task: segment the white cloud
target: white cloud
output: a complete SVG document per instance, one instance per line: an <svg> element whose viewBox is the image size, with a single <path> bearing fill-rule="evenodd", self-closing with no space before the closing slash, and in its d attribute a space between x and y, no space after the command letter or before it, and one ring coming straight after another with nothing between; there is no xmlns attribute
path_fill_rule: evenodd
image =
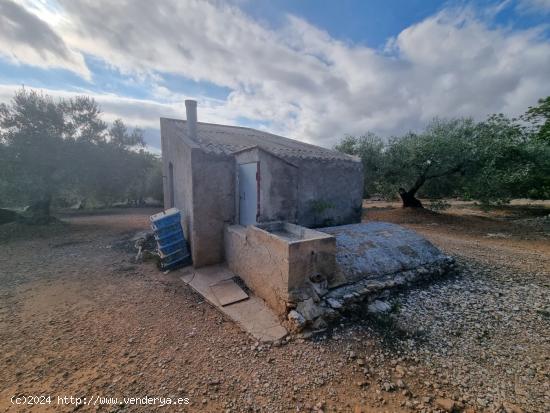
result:
<svg viewBox="0 0 550 413"><path fill-rule="evenodd" d="M526 12L537 13L543 12L544 13L550 13L550 0L519 0L519 9Z"/></svg>
<svg viewBox="0 0 550 413"><path fill-rule="evenodd" d="M161 72L169 72L231 88L232 92L224 102L202 98L199 107L200 120L232 124L241 116L269 123L271 130L296 138L329 146L346 133L356 134L371 130L386 135L418 128L434 116L473 116L479 119L490 113L502 112L514 115L523 111L540 97L550 94L547 69L550 65L550 43L535 29L519 31L491 27L471 9L445 10L404 30L389 42L385 52L342 42L299 18L289 15L283 28L276 31L262 26L233 6L221 2L189 1L90 1L60 0L63 18L54 19L52 31L60 35L69 50L96 56L125 73L153 79ZM158 124L158 116L182 116L184 96L172 93L165 85L153 81L149 88L164 103L100 95L104 109L115 116L122 116L131 124Z"/></svg>
<svg viewBox="0 0 550 413"><path fill-rule="evenodd" d="M7 0L0 2L0 56L16 64L26 64L34 66L50 68L64 68L75 72L87 79L90 74L80 53L70 49L59 35L42 19L19 4Z"/></svg>
<svg viewBox="0 0 550 413"><path fill-rule="evenodd" d="M123 119L129 127L136 127L144 129L159 129L160 123L160 117L185 118L185 105L184 100L189 96L181 95L172 95L173 101L166 103L153 100L129 98L107 93L99 93L88 90L71 91L45 88L32 88L39 92L54 98L67 99L83 95L89 96L98 102L103 113L101 118L109 123L119 118ZM199 97L199 112L202 122L215 122L230 123L238 114L229 112L223 102L205 97ZM0 84L0 102L9 102L21 85L9 84Z"/></svg>

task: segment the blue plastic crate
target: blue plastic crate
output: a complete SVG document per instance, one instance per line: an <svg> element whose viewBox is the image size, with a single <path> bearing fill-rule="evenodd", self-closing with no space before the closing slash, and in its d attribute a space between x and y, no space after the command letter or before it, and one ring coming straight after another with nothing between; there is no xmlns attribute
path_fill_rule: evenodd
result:
<svg viewBox="0 0 550 413"><path fill-rule="evenodd" d="M185 249L180 249L168 255L162 255L161 253L161 262L163 266L166 266L179 261L190 258L190 256L189 252Z"/></svg>
<svg viewBox="0 0 550 413"><path fill-rule="evenodd" d="M185 239L182 231L181 228L176 231L172 233L168 234L163 237L159 239L157 239L157 244L159 247L165 245L171 244L177 241L181 241L185 240Z"/></svg>
<svg viewBox="0 0 550 413"><path fill-rule="evenodd" d="M161 241L174 234L182 231L180 223L179 222L176 224L170 225L166 227L159 229L155 230L155 238L157 241Z"/></svg>
<svg viewBox="0 0 550 413"><path fill-rule="evenodd" d="M179 210L175 208L170 208L170 209L154 215L150 217L152 229L156 231L176 224L180 224L181 220L181 214Z"/></svg>
<svg viewBox="0 0 550 413"><path fill-rule="evenodd" d="M191 263L191 257L181 225L181 212L175 208L171 208L161 213L156 214L150 217L152 227L154 231L154 235L157 242L157 246L161 259L161 269L173 269L180 266L186 265Z"/></svg>
<svg viewBox="0 0 550 413"><path fill-rule="evenodd" d="M158 248L161 255L162 256L170 255L178 250L185 250L185 243L183 239L179 239L171 243L162 245L158 243Z"/></svg>
<svg viewBox="0 0 550 413"><path fill-rule="evenodd" d="M162 242L175 234L183 234L181 225L180 224L176 224L164 228L160 230L155 231L154 236L156 240Z"/></svg>

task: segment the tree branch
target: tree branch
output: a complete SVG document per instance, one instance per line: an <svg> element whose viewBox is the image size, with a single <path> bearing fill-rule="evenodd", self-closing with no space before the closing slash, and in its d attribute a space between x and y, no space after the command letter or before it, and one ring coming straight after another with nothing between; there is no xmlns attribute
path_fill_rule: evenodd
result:
<svg viewBox="0 0 550 413"><path fill-rule="evenodd" d="M431 179L445 176L454 174L455 173L460 172L464 167L464 163L461 163L452 168L438 174L435 174L427 176L426 175L426 179Z"/></svg>

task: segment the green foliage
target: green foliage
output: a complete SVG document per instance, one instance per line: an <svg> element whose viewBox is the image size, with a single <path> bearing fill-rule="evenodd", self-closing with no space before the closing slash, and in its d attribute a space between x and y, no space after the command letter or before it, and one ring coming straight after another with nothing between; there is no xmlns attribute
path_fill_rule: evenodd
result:
<svg viewBox="0 0 550 413"><path fill-rule="evenodd" d="M311 209L312 211L317 214L321 214L325 212L326 210L334 208L334 206L331 202L323 200L312 200L310 201Z"/></svg>
<svg viewBox="0 0 550 413"><path fill-rule="evenodd" d="M146 145L145 144L143 138L143 132L139 129L134 129L130 134L127 129L127 128L121 119L116 119L110 129L108 134L110 143L118 147L127 147L138 146L142 147Z"/></svg>
<svg viewBox="0 0 550 413"><path fill-rule="evenodd" d="M537 138L550 144L550 96L539 100L537 106L529 107L526 113L521 118L525 121L531 123Z"/></svg>
<svg viewBox="0 0 550 413"><path fill-rule="evenodd" d="M421 196L436 199L444 197L457 197L480 200L484 204L501 203L517 197L548 198L550 194L550 141L546 134L550 112L550 98L541 99L537 108L530 108L522 118L523 122L508 118L501 114L488 117L485 121L476 123L471 119L434 120L420 133L408 133L400 137L393 137L383 140L370 133L361 137L346 137L335 147L340 151L362 157L365 173L365 191L366 195L379 194L388 199L394 199L400 186L415 195L417 191ZM532 124L526 124L525 120L530 120Z"/></svg>
<svg viewBox="0 0 550 413"><path fill-rule="evenodd" d="M146 197L151 189L153 173L157 174L159 161L154 155L136 148L144 145L142 132L138 129L129 132L121 120L115 121L109 130L101 117L100 108L94 100L88 97L55 100L50 97L24 88L16 92L10 104L0 104L0 199L4 205L22 206L42 201L64 206L79 202L108 205L122 201L130 201L138 203Z"/></svg>
<svg viewBox="0 0 550 413"><path fill-rule="evenodd" d="M364 196L368 197L380 191L381 180L381 176L383 169L383 156L384 144L381 138L372 133L368 133L360 137L346 136L334 149L353 155L358 156L362 161L364 168L365 175Z"/></svg>
<svg viewBox="0 0 550 413"><path fill-rule="evenodd" d="M383 194L400 186L407 189L427 183L424 191L431 197L453 196L451 188L456 187L456 182L468 167L470 162L469 154L472 146L475 133L475 123L470 119L464 119L444 120L436 119L427 126L424 132L419 134L409 133L401 138L391 138L385 152L384 187Z"/></svg>
<svg viewBox="0 0 550 413"><path fill-rule="evenodd" d="M163 201L163 180L162 163L159 158L155 158L153 163L153 167L149 170L146 179L145 194L149 197L155 200L159 201Z"/></svg>
<svg viewBox="0 0 550 413"><path fill-rule="evenodd" d="M331 209L332 209L336 206L329 201L319 199L317 200L312 200L309 202L310 208L314 216L315 226L329 226L333 224L333 218L326 216L326 212Z"/></svg>
<svg viewBox="0 0 550 413"><path fill-rule="evenodd" d="M522 126L502 115L492 115L485 121L478 124L476 128L476 142L470 153L471 165L462 184L461 195L468 198L480 200L484 203L506 202L512 198L529 196L529 191L535 188L540 184L532 180L538 173L537 168L544 168L544 163L535 152L545 150L545 146L538 141ZM548 177L548 168L546 172Z"/></svg>

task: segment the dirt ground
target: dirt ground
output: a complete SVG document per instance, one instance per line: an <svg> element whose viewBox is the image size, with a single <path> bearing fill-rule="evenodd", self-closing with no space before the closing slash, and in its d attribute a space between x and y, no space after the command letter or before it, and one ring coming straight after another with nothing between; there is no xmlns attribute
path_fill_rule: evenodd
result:
<svg viewBox="0 0 550 413"><path fill-rule="evenodd" d="M138 231L148 228L148 216L157 211L140 209L62 216L62 222L45 227L27 227L11 223L0 227L0 411L14 412L50 411L149 412L153 411L196 412L279 412L302 411L381 412L440 411L452 400L457 410L550 412L550 253L549 206L521 204L484 213L470 204L457 203L443 213L404 211L395 204L367 202L363 220L386 220L415 229L449 254L456 256L464 271L459 275L393 297L395 313L383 319L358 318L345 320L329 332L309 341L294 339L266 346L255 342L182 283L177 270L164 275L151 263L134 264L130 238ZM40 405L16 404L31 400L29 396ZM161 405L168 398L179 404Z"/></svg>

